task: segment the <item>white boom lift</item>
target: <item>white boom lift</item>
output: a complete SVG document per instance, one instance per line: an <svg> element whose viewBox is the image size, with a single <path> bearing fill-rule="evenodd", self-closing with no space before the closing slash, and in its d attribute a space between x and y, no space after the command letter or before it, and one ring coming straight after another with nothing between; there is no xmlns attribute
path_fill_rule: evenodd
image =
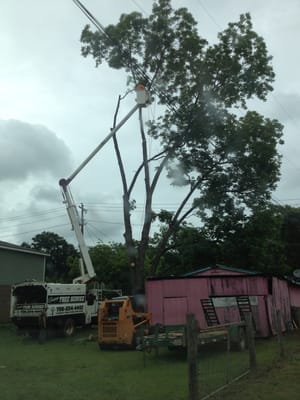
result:
<svg viewBox="0 0 300 400"><path fill-rule="evenodd" d="M100 304L104 299L121 294L120 290L113 290L99 289L99 284L95 278L96 276L80 226L79 214L71 193L69 185L76 176L133 114L137 110L149 104L149 96L143 85L137 85L136 90L136 104L133 108L106 137L69 177L59 181L62 191L68 214L78 242L82 259L81 268L81 275L70 284L52 283L32 281L26 281L12 286L11 295L11 320L19 329L42 339L52 330L62 332L64 336L72 336L76 325L87 325L97 321L97 316Z"/></svg>
<svg viewBox="0 0 300 400"><path fill-rule="evenodd" d="M70 176L66 179L62 178L59 182L61 187L68 214L77 239L80 251L83 261L81 264L81 276L75 279L73 283L85 283L94 278L95 277L95 273L85 241L81 230L78 210L72 196L69 185L78 174L115 134L138 109L142 107L146 107L150 100L149 95L144 86L140 84L136 86L136 105L131 110L111 131L105 138L90 154Z"/></svg>

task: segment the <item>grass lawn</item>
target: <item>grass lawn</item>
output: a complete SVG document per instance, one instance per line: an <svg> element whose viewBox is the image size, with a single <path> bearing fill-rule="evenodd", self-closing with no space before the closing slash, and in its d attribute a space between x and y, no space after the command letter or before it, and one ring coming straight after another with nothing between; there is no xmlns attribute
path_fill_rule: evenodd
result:
<svg viewBox="0 0 300 400"><path fill-rule="evenodd" d="M147 355L145 366L143 353L136 351L100 351L96 342L81 340L82 337L87 337L90 332L84 330L80 332L73 338L66 339L62 338L51 339L42 345L27 336L17 336L14 329L6 326L0 328L0 400L27 400L31 399L54 400L87 400L140 400L167 399L180 400L187 399L187 369L185 357L166 353L157 358L153 354Z"/></svg>
<svg viewBox="0 0 300 400"><path fill-rule="evenodd" d="M282 361L279 356L279 350L276 338L268 339L262 341L258 341L256 346L258 367L257 373L249 375L245 378L228 386L225 390L211 398L218 400L280 400L293 399L295 400L300 398L300 331L295 331L284 336L284 341L285 357Z"/></svg>
<svg viewBox="0 0 300 400"><path fill-rule="evenodd" d="M137 351L100 351L96 342L85 340L92 331L80 330L74 338L66 339L54 338L42 345L27 336L17 336L13 326L0 326L0 400L28 400L34 398L45 400L151 400L188 400L188 390L187 367L184 355L162 350L157 358L154 353L144 355ZM285 336L285 347L288 355L286 360L279 362L277 338L257 342L258 373L254 376L248 376L230 386L213 398L217 399L229 400L270 400L298 399L300 390L300 331ZM200 353L199 370L206 373L210 370L212 375L221 364L221 354L214 350ZM237 355L236 361L240 358L245 364L245 355ZM207 375L207 379L214 380Z"/></svg>

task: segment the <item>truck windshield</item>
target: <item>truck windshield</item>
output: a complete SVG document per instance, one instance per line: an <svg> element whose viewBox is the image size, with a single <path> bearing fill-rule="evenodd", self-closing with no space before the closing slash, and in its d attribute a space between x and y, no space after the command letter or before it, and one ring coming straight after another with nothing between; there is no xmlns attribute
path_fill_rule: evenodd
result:
<svg viewBox="0 0 300 400"><path fill-rule="evenodd" d="M16 298L16 304L27 304L42 303L46 303L47 292L45 288L42 286L37 286L31 285L33 286L28 286L18 287L14 289L13 294Z"/></svg>

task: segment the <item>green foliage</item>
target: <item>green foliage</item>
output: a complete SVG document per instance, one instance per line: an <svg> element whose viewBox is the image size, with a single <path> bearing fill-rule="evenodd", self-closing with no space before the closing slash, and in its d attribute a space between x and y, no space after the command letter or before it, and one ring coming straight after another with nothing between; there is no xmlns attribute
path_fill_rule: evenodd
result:
<svg viewBox="0 0 300 400"><path fill-rule="evenodd" d="M222 99L227 106L235 105L239 101L243 107L246 107L245 99L253 97L254 92L260 99L265 100L267 94L272 88L271 84L275 76L270 62L272 58L268 56L266 46L263 38L253 31L250 14L247 13L240 16L240 20L235 23L229 23L228 28L219 34L219 43L209 48L207 53L206 62L208 73L217 83L216 87L213 94ZM263 79L256 79L259 77Z"/></svg>
<svg viewBox="0 0 300 400"><path fill-rule="evenodd" d="M166 251L160 262L157 272L158 276L175 275L180 275L198 268L217 263L239 268L244 268L282 277L286 275L291 275L294 270L300 268L300 209L287 206L269 205L267 207L257 208L251 215L245 216L238 214L221 215L218 219L214 217L210 218L205 226L200 229L192 226L183 225L168 243ZM160 236L166 228L162 225L161 232L154 235L150 255L155 255L156 247L160 240Z"/></svg>
<svg viewBox="0 0 300 400"><path fill-rule="evenodd" d="M263 38L254 31L250 14L242 14L237 22L229 23L226 29L218 34L218 42L210 46L207 40L199 36L195 19L186 8L173 9L170 0L157 0L153 5L151 16L144 17L138 12L121 15L118 23L106 27L104 33L94 32L87 25L81 34L82 56L93 56L97 66L106 61L111 67L127 71L130 83L144 83L151 92L156 95L160 104L164 105L164 113L148 125L148 134L159 141L167 161L165 165L172 184L186 188L186 195L177 212L171 213L166 210L158 216L169 224L162 237L157 259L153 259L152 271L157 268L165 247L182 222L196 209L203 222L211 225L212 220L219 223L222 230L231 217L235 222L242 221L254 210L268 202L279 178L281 159L276 148L282 143L282 126L278 121L265 118L254 111L248 110L248 99L255 98L265 101L272 88L274 73L269 55ZM143 238L140 242L139 254L145 254L149 236L145 229ZM152 187L149 183L147 196L148 206L152 198ZM193 204L187 212L182 210L189 199ZM241 107L244 113L239 116L233 111ZM127 240L129 247L132 243L132 238ZM140 265L140 272L146 266ZM142 264L146 261L141 257Z"/></svg>
<svg viewBox="0 0 300 400"><path fill-rule="evenodd" d="M262 209L258 209L250 216L245 219L243 223L239 223L234 228L231 224L231 229L223 239L219 241L220 255L220 262L235 267L250 269L274 275L283 276L288 272L288 268L284 252L284 242L281 233L283 220L281 214L275 206Z"/></svg>
<svg viewBox="0 0 300 400"><path fill-rule="evenodd" d="M100 243L95 246L90 248L89 252L98 280L106 285L107 288L116 289L122 289L124 294L129 294L131 289L130 274L130 268L126 246L118 243L102 244Z"/></svg>
<svg viewBox="0 0 300 400"><path fill-rule="evenodd" d="M294 270L300 268L300 208L296 208L288 206L279 208L282 215L283 222L281 228L281 233L284 246L284 253L289 270L290 274Z"/></svg>
<svg viewBox="0 0 300 400"><path fill-rule="evenodd" d="M52 281L63 282L71 282L72 273L70 271L72 264L74 270L74 263L77 263L79 256L78 252L73 245L68 243L64 238L52 232L42 232L41 234L37 234L36 236L32 238L31 248L45 252L49 254L46 265L46 280L52 282Z"/></svg>
<svg viewBox="0 0 300 400"><path fill-rule="evenodd" d="M165 252L156 271L156 276L171 276L169 275L179 276L185 273L190 272L204 266L215 265L217 261L218 248L215 242L206 237L205 232L202 230L189 225L183 224L174 235L170 239ZM148 254L151 262L151 257L155 256L156 248L156 244L160 242L160 235L164 235L162 227L161 232L154 235Z"/></svg>

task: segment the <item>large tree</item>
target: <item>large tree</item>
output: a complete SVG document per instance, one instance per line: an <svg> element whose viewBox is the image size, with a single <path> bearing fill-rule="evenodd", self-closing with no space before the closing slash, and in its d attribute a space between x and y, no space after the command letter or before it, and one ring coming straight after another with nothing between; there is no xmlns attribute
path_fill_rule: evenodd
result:
<svg viewBox="0 0 300 400"><path fill-rule="evenodd" d="M73 245L69 243L62 237L55 233L45 231L33 237L31 244L25 243L21 244L24 246L39 250L49 254L49 256L46 261L46 281L66 282L70 282L72 278L72 271L78 264L79 254Z"/></svg>
<svg viewBox="0 0 300 400"><path fill-rule="evenodd" d="M239 21L229 24L225 30L219 34L217 43L211 45L199 35L196 21L186 8L173 9L170 0L159 0L153 4L152 14L147 18L136 12L121 15L119 22L102 30L93 31L89 26L85 27L81 36L83 56L93 55L97 66L106 61L111 68L124 69L128 74L130 84L142 82L161 105L161 115L149 124L146 133L142 119L142 111L140 109L141 163L131 181L126 177L126 170L116 136L114 142L123 185L125 240L129 252L130 262L135 271L135 291L142 288L144 267L149 241L151 224L156 216L152 209L153 195L162 172L165 168L172 184L184 187L184 194L176 212L171 214L152 264L152 275L155 273L170 238L186 218L196 212L204 220L215 215L239 215L267 201L278 180L280 164L277 146L281 142L282 128L278 121L265 118L254 111L248 110L247 101L253 97L265 101L274 79L274 73L264 40L253 29L250 14L241 15ZM140 239L136 242L133 237L131 219L134 184L142 171L144 175L145 189L145 216ZM150 157L147 147L147 134L158 141L161 147L157 154ZM156 162L155 172L151 176L149 164Z"/></svg>
<svg viewBox="0 0 300 400"><path fill-rule="evenodd" d="M238 221L226 220L218 221L219 226L219 230L214 230L207 226L207 231L213 232L214 238L218 244L219 254L218 262L238 268L244 268L258 271L269 274L284 276L289 270L284 250L285 246L282 230L284 217L283 216L283 208L269 204L271 205L253 210L252 214L245 216Z"/></svg>

